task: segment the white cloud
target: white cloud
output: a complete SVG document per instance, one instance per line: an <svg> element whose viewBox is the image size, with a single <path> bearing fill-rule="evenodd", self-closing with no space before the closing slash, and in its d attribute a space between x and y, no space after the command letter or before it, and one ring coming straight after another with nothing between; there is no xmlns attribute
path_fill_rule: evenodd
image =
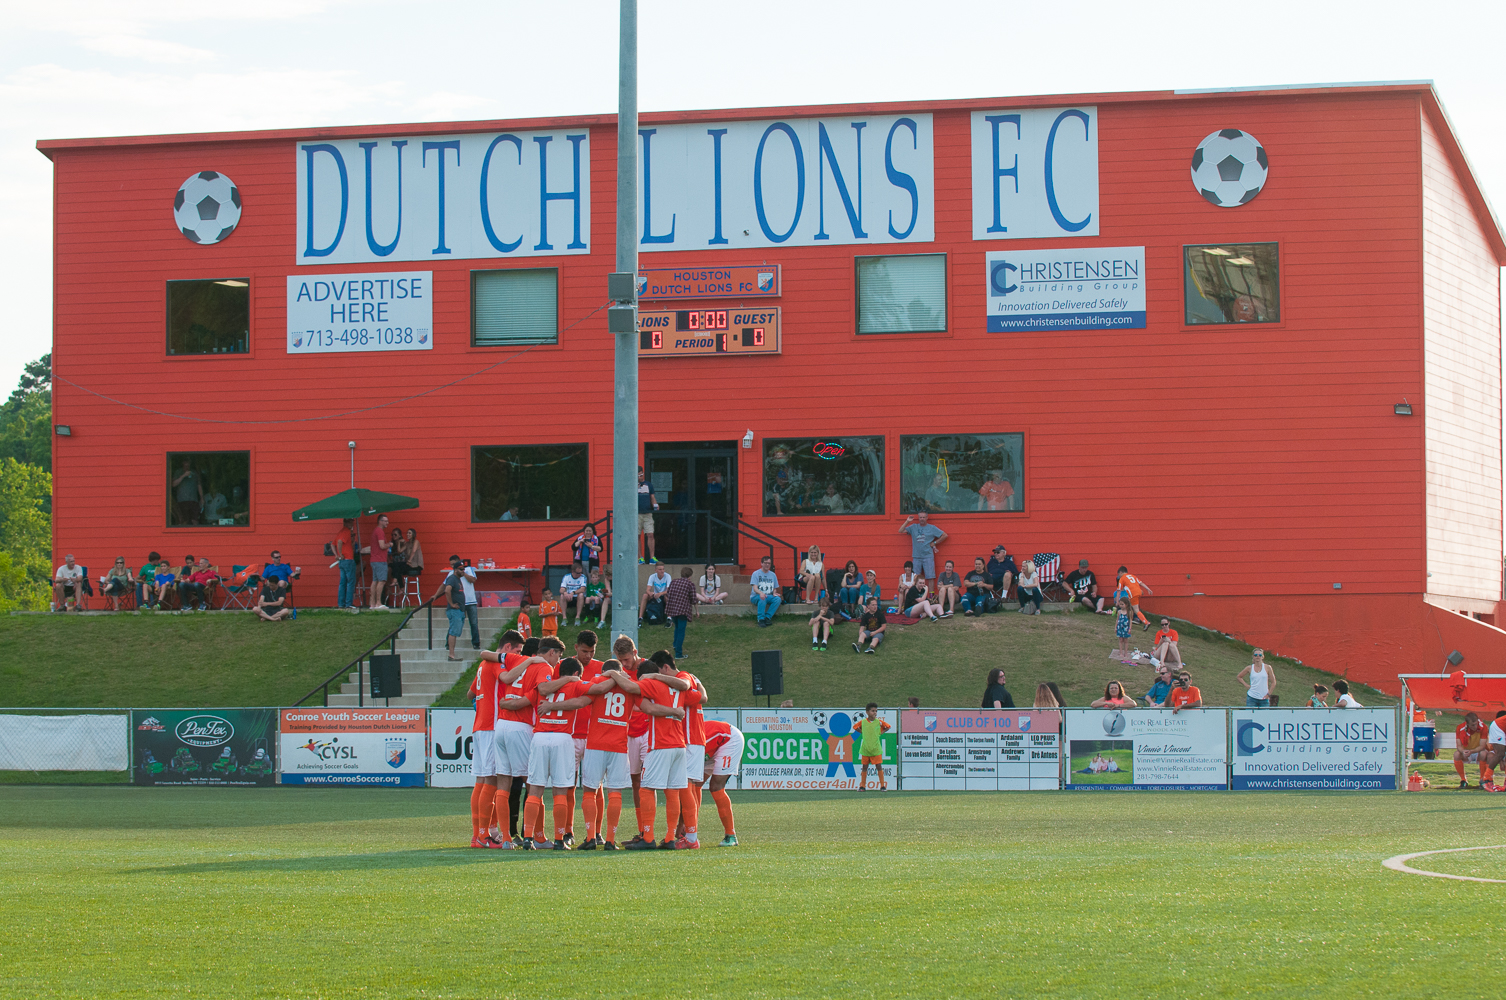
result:
<svg viewBox="0 0 1506 1000"><path fill-rule="evenodd" d="M191 47L180 43L125 34L108 34L82 38L79 44L88 49L123 58L136 59L154 63L173 64L208 61L215 58L215 53L209 50Z"/></svg>

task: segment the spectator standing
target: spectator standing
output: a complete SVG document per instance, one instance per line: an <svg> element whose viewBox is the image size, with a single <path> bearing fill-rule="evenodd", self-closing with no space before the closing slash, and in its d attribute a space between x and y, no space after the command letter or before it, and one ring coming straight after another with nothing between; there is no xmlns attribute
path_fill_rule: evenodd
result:
<svg viewBox="0 0 1506 1000"><path fill-rule="evenodd" d="M921 707L919 698L915 696L909 696L907 700L907 706L911 709L918 709Z"/></svg>
<svg viewBox="0 0 1506 1000"><path fill-rule="evenodd" d="M144 608L150 604L152 592L155 582L155 576L157 565L161 560L160 554L154 551L150 553L146 562L138 570L136 580L136 605L138 609Z"/></svg>
<svg viewBox="0 0 1506 1000"><path fill-rule="evenodd" d="M1364 707L1350 695L1348 682L1341 679L1334 682L1334 690L1337 695L1335 709L1356 709Z"/></svg>
<svg viewBox="0 0 1506 1000"><path fill-rule="evenodd" d="M825 573L824 558L818 546L813 544L809 548L800 568L799 580L803 588L803 603L814 604L819 599L823 586Z"/></svg>
<svg viewBox="0 0 1506 1000"><path fill-rule="evenodd" d="M641 465L638 469L637 503L638 529L643 537L643 543L646 559L640 556L640 563L656 564L654 528L654 514L660 507L653 488L646 480L644 469Z"/></svg>
<svg viewBox="0 0 1506 1000"><path fill-rule="evenodd" d="M881 589L875 571L869 570L864 575L864 583L858 588L857 613L861 614L866 607L870 598L876 601L882 601Z"/></svg>
<svg viewBox="0 0 1506 1000"><path fill-rule="evenodd" d="M911 587L905 592L902 607L904 615L911 618L928 617L934 622L940 619L940 605L930 600L930 590L924 578L916 574Z"/></svg>
<svg viewBox="0 0 1506 1000"><path fill-rule="evenodd" d="M600 567L595 567L590 572L585 593L585 607L587 621L594 612L598 619L596 628L604 627L610 604L611 588Z"/></svg>
<svg viewBox="0 0 1506 1000"><path fill-rule="evenodd" d="M990 470L988 481L979 489L979 499L976 510L1001 511L1014 509L1014 501L1015 491L1001 470Z"/></svg>
<svg viewBox="0 0 1506 1000"><path fill-rule="evenodd" d="M1149 621L1142 613L1139 605L1142 594L1153 595L1153 590L1141 580L1129 572L1126 566L1120 566L1118 572L1118 576L1116 584L1116 591L1127 591L1129 596L1129 602L1135 616L1142 624L1144 630L1149 630Z"/></svg>
<svg viewBox="0 0 1506 1000"><path fill-rule="evenodd" d="M387 579L390 545L388 533L388 516L383 514L378 516L377 523L371 537L371 544L361 550L369 553L369 559L372 575L371 592L368 601L370 610L389 610L383 599Z"/></svg>
<svg viewBox="0 0 1506 1000"><path fill-rule="evenodd" d="M938 603L942 609L941 617L948 618L954 615L960 598L962 581L960 576L956 571L954 561L947 559L937 581L937 591Z"/></svg>
<svg viewBox="0 0 1506 1000"><path fill-rule="evenodd" d="M601 544L600 539L592 525L588 523L583 528L582 532L578 534L573 544L574 559L588 570L600 565Z"/></svg>
<svg viewBox="0 0 1506 1000"><path fill-rule="evenodd" d="M101 593L108 601L113 611L121 611L120 604L123 596L131 590L133 580L131 572L125 563L125 557L116 557L114 564L103 579Z"/></svg>
<svg viewBox="0 0 1506 1000"><path fill-rule="evenodd" d="M886 616L880 607L877 596L870 596L859 622L858 640L852 644L855 652L872 654L877 652L878 647L882 643L887 626Z"/></svg>
<svg viewBox="0 0 1506 1000"><path fill-rule="evenodd" d="M1179 650L1179 634L1171 625L1169 619L1163 618L1160 624L1160 628L1154 638L1154 656L1160 663L1173 665L1180 668L1183 664Z"/></svg>
<svg viewBox="0 0 1506 1000"><path fill-rule="evenodd" d="M650 606L654 603L664 604L666 592L671 585L672 579L662 565L656 567L654 572L647 578L645 590L641 599L641 614L638 624L643 624L646 620L657 621L662 617L667 624L668 614L664 607L658 608L659 614L650 614Z"/></svg>
<svg viewBox="0 0 1506 1000"><path fill-rule="evenodd" d="M228 506L228 500L222 492L212 486L211 491L204 502L203 509L203 518L205 523L211 525L218 525L225 507Z"/></svg>
<svg viewBox="0 0 1506 1000"><path fill-rule="evenodd" d="M1064 696L1056 682L1048 681L1046 684L1060 706L1065 707L1066 703Z"/></svg>
<svg viewBox="0 0 1506 1000"><path fill-rule="evenodd" d="M908 516L897 531L909 534L912 540L912 559L916 571L922 575L929 581L934 581L936 577L935 550L948 536L946 532L929 522L929 513L923 510L916 515Z"/></svg>
<svg viewBox="0 0 1506 1000"><path fill-rule="evenodd" d="M190 459L184 456L181 463L180 471L172 481L179 525L195 525L199 523L204 500L203 484L200 475L192 469Z"/></svg>
<svg viewBox="0 0 1506 1000"><path fill-rule="evenodd" d="M546 587L541 591L541 601L534 609L540 620L541 638L553 636L557 637L560 617L560 605L554 598L552 590Z"/></svg>
<svg viewBox="0 0 1506 1000"><path fill-rule="evenodd" d="M1048 683L1040 683L1037 687L1033 704L1035 709L1059 709L1065 707L1058 699Z"/></svg>
<svg viewBox="0 0 1506 1000"><path fill-rule="evenodd" d="M1095 574L1089 569L1090 565L1088 559L1080 559L1077 570L1067 575L1065 582L1072 592L1073 603L1080 603L1090 610L1104 614L1113 613L1104 609L1106 598L1100 596Z"/></svg>
<svg viewBox="0 0 1506 1000"><path fill-rule="evenodd" d="M337 595L337 608L356 612L355 602L357 538L354 519L347 518L342 520L341 527L334 540L330 543L336 560L339 572L339 581Z"/></svg>
<svg viewBox="0 0 1506 1000"><path fill-rule="evenodd" d="M1155 682L1145 696L1147 707L1160 708L1165 707L1165 703L1172 689L1173 685L1170 669L1164 662L1157 670Z"/></svg>
<svg viewBox="0 0 1506 1000"><path fill-rule="evenodd" d="M572 564L571 571L563 577L560 584L562 601L564 606L566 619L569 617L571 603L575 605L573 626L579 626L584 612L585 594L588 582L582 564L578 561Z"/></svg>
<svg viewBox="0 0 1506 1000"><path fill-rule="evenodd" d="M1021 568L1018 580L1017 593L1020 613L1040 614L1043 600L1043 596L1039 582L1038 569L1033 559L1027 559ZM1027 610L1027 603L1032 606Z"/></svg>
<svg viewBox="0 0 1506 1000"><path fill-rule="evenodd" d="M409 528L406 532L406 541L405 558L407 570L407 575L417 578L421 577L424 566L424 558L422 548L415 529Z"/></svg>
<svg viewBox="0 0 1506 1000"><path fill-rule="evenodd" d="M863 581L863 576L855 560L849 560L845 567L839 591L839 601L842 611L846 617L851 618L857 613L861 605L861 599L860 592Z"/></svg>
<svg viewBox="0 0 1506 1000"><path fill-rule="evenodd" d="M464 567L461 558L457 555L452 555L449 560L450 572L446 574L431 600L437 600L442 594L446 599L446 612L448 628L447 637L448 659L452 661L463 659L456 655L457 642L463 631L466 617L466 601Z"/></svg>
<svg viewBox="0 0 1506 1000"><path fill-rule="evenodd" d="M280 621L289 617L294 613L286 605L286 592L277 578L263 578L255 613L263 621Z"/></svg>
<svg viewBox="0 0 1506 1000"><path fill-rule="evenodd" d="M1173 687L1166 700L1165 707L1171 707L1175 715L1183 709L1194 709L1203 707L1203 702L1200 690L1192 685L1190 675L1185 669L1175 675Z"/></svg>
<svg viewBox="0 0 1506 1000"><path fill-rule="evenodd" d="M764 627L770 625L782 602L777 575L772 571L772 558L766 554L760 561L760 568L750 575L750 601L754 605L758 627Z"/></svg>
<svg viewBox="0 0 1506 1000"><path fill-rule="evenodd" d="M479 625L479 600L476 589L478 578L474 567L462 561L460 569L461 582L465 604L465 612L469 625L472 649L477 650L481 648Z"/></svg>
<svg viewBox="0 0 1506 1000"><path fill-rule="evenodd" d="M1110 682L1106 685L1103 697L1095 700L1089 706L1096 709L1135 708L1137 704L1134 699L1126 695L1122 683L1116 680Z"/></svg>
<svg viewBox="0 0 1506 1000"><path fill-rule="evenodd" d="M54 610L64 612L70 607L77 612L82 608L82 589L85 572L83 567L76 564L74 555L70 553L65 556L65 562L57 568L54 578Z"/></svg>
<svg viewBox="0 0 1506 1000"><path fill-rule="evenodd" d="M986 570L983 557L976 557L973 568L964 579L965 591L960 601L964 616L980 615L987 609L987 602L992 595L992 580Z"/></svg>
<svg viewBox="0 0 1506 1000"><path fill-rule="evenodd" d="M1118 642L1119 661L1126 663L1130 662L1129 638L1131 629L1130 622L1130 607L1128 597L1119 597L1116 602L1116 615L1115 632Z"/></svg>
<svg viewBox="0 0 1506 1000"><path fill-rule="evenodd" d="M1010 588L1018 574L1018 569L1013 558L1001 543L995 547L987 566L987 571L994 584L996 594L1001 601L1007 600Z"/></svg>
<svg viewBox="0 0 1506 1000"><path fill-rule="evenodd" d="M1004 670L1000 668L993 668L988 674L981 707L996 709L1012 709L1016 707L1011 695L1006 686L1006 679Z"/></svg>
<svg viewBox="0 0 1506 1000"><path fill-rule="evenodd" d="M696 596L697 603L718 605L722 604L728 595L722 588L722 583L718 574L716 565L710 563L704 567L703 574L699 579Z"/></svg>
<svg viewBox="0 0 1506 1000"><path fill-rule="evenodd" d="M1270 667L1265 663L1263 650L1258 648L1252 652L1253 662L1238 673L1237 679L1247 687L1246 707L1270 707L1270 697L1276 686L1276 680Z"/></svg>
<svg viewBox="0 0 1506 1000"><path fill-rule="evenodd" d="M407 561L406 540L403 530L394 526L389 533L389 552L387 594L396 607L399 603L400 595L405 591L405 578L407 574Z"/></svg>
<svg viewBox="0 0 1506 1000"><path fill-rule="evenodd" d="M831 602L829 598L822 597L816 611L813 616L809 619L812 632L812 651L823 651L827 649L831 628L835 623L835 616L831 608Z"/></svg>
<svg viewBox="0 0 1506 1000"><path fill-rule="evenodd" d="M686 658L683 648L687 624L695 605L696 591L690 580L692 570L688 565L681 568L679 577L669 583L665 592L666 610L674 626L673 649L676 660L681 660Z"/></svg>

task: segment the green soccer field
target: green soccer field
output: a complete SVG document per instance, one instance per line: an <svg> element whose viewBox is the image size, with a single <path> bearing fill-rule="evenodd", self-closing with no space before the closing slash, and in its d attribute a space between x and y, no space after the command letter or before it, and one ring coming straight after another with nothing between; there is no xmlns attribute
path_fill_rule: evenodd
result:
<svg viewBox="0 0 1506 1000"><path fill-rule="evenodd" d="M0 794L0 997L57 997L738 997L1496 997L1500 987L1481 961L1493 952L1506 885L1452 881L1386 871L1381 860L1402 852L1499 843L1506 799L1468 791L1446 795L1335 793L893 793L881 795L733 792L741 847L693 852L531 854L467 849L466 790L5 788ZM1506 878L1506 851L1418 858L1416 868ZM722 833L708 796L701 826L711 845Z"/></svg>

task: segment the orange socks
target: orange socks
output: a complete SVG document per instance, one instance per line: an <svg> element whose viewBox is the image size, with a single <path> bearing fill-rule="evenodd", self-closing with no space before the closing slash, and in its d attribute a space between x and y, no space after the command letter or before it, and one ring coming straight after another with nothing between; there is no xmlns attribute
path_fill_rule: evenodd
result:
<svg viewBox="0 0 1506 1000"><path fill-rule="evenodd" d="M582 806L586 827L586 836L588 841L598 835L599 831L598 823L600 815L597 805L595 795L588 790L582 797Z"/></svg>
<svg viewBox="0 0 1506 1000"><path fill-rule="evenodd" d="M711 792L717 809L720 821L723 826L726 835L735 836L734 821L734 816L730 797L724 788Z"/></svg>
<svg viewBox="0 0 1506 1000"><path fill-rule="evenodd" d="M571 787L568 791L566 796L567 800L567 810L566 814L567 820L566 831L573 835L576 800L575 788Z"/></svg>
<svg viewBox="0 0 1506 1000"><path fill-rule="evenodd" d="M607 797L606 828L605 840L615 843L617 842L617 830L622 807L622 794L620 790L612 790ZM602 794L598 790L598 795Z"/></svg>
<svg viewBox="0 0 1506 1000"><path fill-rule="evenodd" d="M473 787L470 799L470 809L473 832L473 838L479 838L485 835L487 831L482 822L480 811L481 790L486 787L485 783L478 781Z"/></svg>
<svg viewBox="0 0 1506 1000"><path fill-rule="evenodd" d="M561 840L572 824L573 812L569 801L573 796L556 792L553 797L553 812L555 836L554 840Z"/></svg>
<svg viewBox="0 0 1506 1000"><path fill-rule="evenodd" d="M1464 760L1456 758L1453 762L1454 767L1461 781L1467 780L1465 774Z"/></svg>
<svg viewBox="0 0 1506 1000"><path fill-rule="evenodd" d="M533 838L536 831L541 832L543 806L541 797L528 795L525 801L522 831L522 838L527 839Z"/></svg>
<svg viewBox="0 0 1506 1000"><path fill-rule="evenodd" d="M642 788L638 792L635 802L639 831L644 840L652 842L654 838L654 830L656 819L656 805L655 794L652 789Z"/></svg>
<svg viewBox="0 0 1506 1000"><path fill-rule="evenodd" d="M666 789L666 817L667 821L666 834L666 839L673 837L680 821L682 809L682 800L683 790L675 789Z"/></svg>
<svg viewBox="0 0 1506 1000"><path fill-rule="evenodd" d="M642 795L643 789L640 787L633 790L633 803L635 811L635 819L637 828L641 835L644 825L644 812L642 802ZM652 818L650 815L650 827L652 827Z"/></svg>
<svg viewBox="0 0 1506 1000"><path fill-rule="evenodd" d="M698 839L697 829L698 807L698 787L690 786L680 792L682 803L682 811L681 818L685 831L685 839L691 843L696 843Z"/></svg>
<svg viewBox="0 0 1506 1000"><path fill-rule="evenodd" d="M588 798L594 799L596 814L598 818L598 837L600 834L600 823L601 819L605 814L605 795L602 788L598 787L594 792L588 794Z"/></svg>

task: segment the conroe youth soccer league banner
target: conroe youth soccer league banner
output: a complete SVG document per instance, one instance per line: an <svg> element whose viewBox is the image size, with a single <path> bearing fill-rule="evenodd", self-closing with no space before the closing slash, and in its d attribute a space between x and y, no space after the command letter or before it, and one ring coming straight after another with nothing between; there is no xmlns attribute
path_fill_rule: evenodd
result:
<svg viewBox="0 0 1506 1000"><path fill-rule="evenodd" d="M1071 790L1127 791L1162 790L1222 790L1228 787L1227 713L1223 709L1182 711L1134 709L1128 711L1068 709L1064 711L1068 762L1065 787Z"/></svg>
<svg viewBox="0 0 1506 1000"><path fill-rule="evenodd" d="M1399 729L1397 713L1392 709L1367 709L1320 712L1304 709L1236 709L1231 713L1234 737L1231 780L1233 789L1396 789Z"/></svg>
<svg viewBox="0 0 1506 1000"><path fill-rule="evenodd" d="M282 710L279 756L282 784L340 784L406 786L421 786L425 784L427 727L427 709L367 708L303 708Z"/></svg>
<svg viewBox="0 0 1506 1000"><path fill-rule="evenodd" d="M858 753L861 736L854 740L855 721L865 716L863 709L742 709L741 718L746 741L740 786L745 789L791 790L850 790L858 788ZM891 727L882 737L885 782L891 791L897 788L898 743L898 709L880 709L877 716ZM877 785L877 777L870 771L868 781L870 789Z"/></svg>
<svg viewBox="0 0 1506 1000"><path fill-rule="evenodd" d="M1060 786L1060 715L1053 711L1002 709L920 709L901 712L900 747L902 756L899 773L905 789L992 790L1058 790Z"/></svg>
<svg viewBox="0 0 1506 1000"><path fill-rule="evenodd" d="M277 709L244 709L132 710L131 719L135 757L132 768L132 783L142 785L270 786L276 783L275 748Z"/></svg>

